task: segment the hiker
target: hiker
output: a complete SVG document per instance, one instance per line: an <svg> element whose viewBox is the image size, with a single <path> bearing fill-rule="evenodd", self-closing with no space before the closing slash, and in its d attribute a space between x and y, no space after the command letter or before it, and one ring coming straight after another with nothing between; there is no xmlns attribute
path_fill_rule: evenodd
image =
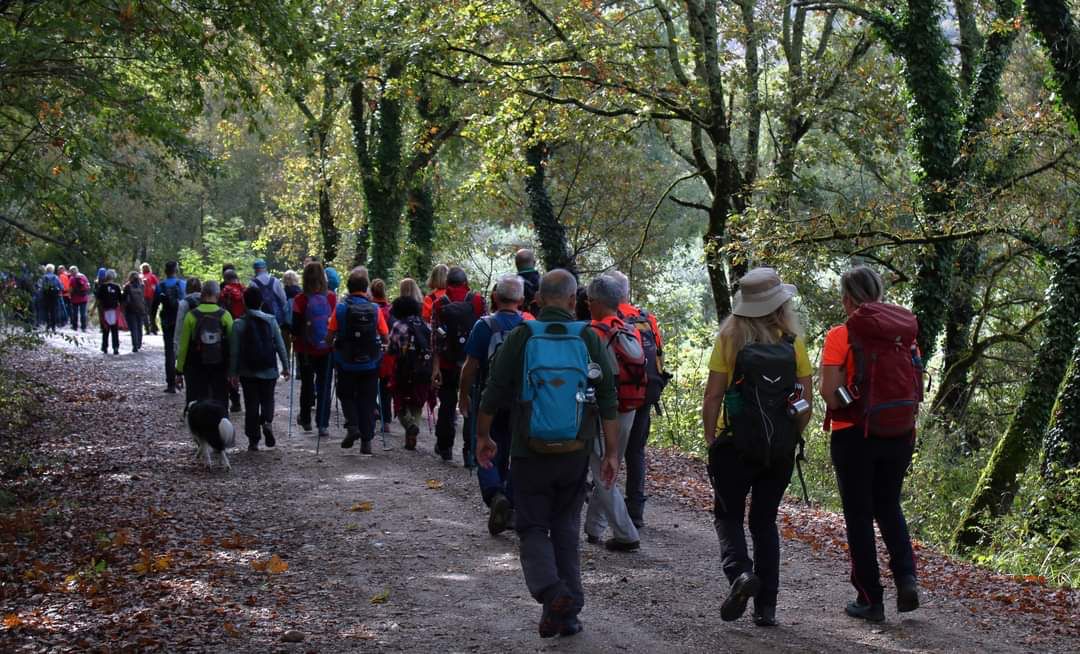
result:
<svg viewBox="0 0 1080 654"><path fill-rule="evenodd" d="M524 286L524 299L521 306L522 310L535 314L539 310L535 300L536 293L539 286L540 276L536 268L536 261L534 252L530 249L522 248L515 253L515 265L518 276L522 279Z"/></svg>
<svg viewBox="0 0 1080 654"><path fill-rule="evenodd" d="M912 460L915 442L915 420L922 393L920 356L915 341L919 329L914 316L904 308L882 303L884 287L881 277L869 266L856 266L841 276L842 304L849 321L832 328L826 335L821 358L821 395L827 405L826 430L831 430L830 448L843 508L851 566L851 580L858 597L846 607L846 614L873 622L884 621L883 591L878 564L874 526L875 519L889 554L889 565L897 591L897 611L908 612L919 608L919 599L914 554L901 503L903 480ZM868 418L870 396L878 406L889 405L893 407ZM867 371L866 360L874 360L874 367Z"/></svg>
<svg viewBox="0 0 1080 654"><path fill-rule="evenodd" d="M418 285L412 278L406 278L399 283L399 295L390 306L394 325L391 330L387 352L394 360L392 388L394 403L394 411L405 431L405 450L416 450L421 413L430 396L430 384L434 361L430 329L422 317L422 296Z"/></svg>
<svg viewBox="0 0 1080 654"><path fill-rule="evenodd" d="M319 438L327 438L331 406L331 349L326 342L329 321L336 307L337 299L335 293L327 290L327 276L320 262L312 261L305 265L302 278L302 293L294 298L291 323L294 337L294 350L297 354L301 387L300 404L297 423L306 432L312 431L311 413L315 409L315 422Z"/></svg>
<svg viewBox="0 0 1080 654"><path fill-rule="evenodd" d="M328 290L336 294L339 293L341 283L340 276L334 268L330 267L325 267L325 274L327 282L327 286Z"/></svg>
<svg viewBox="0 0 1080 654"><path fill-rule="evenodd" d="M663 368L663 341L656 317L649 312L629 303L629 279L621 271L613 271L608 275L619 282L623 296L617 314L624 323L637 329L642 337L642 342L646 355L646 374L648 378L645 404L636 411L625 454L626 476L626 490L625 497L629 513L634 524L639 529L644 526L644 507L647 497L645 493L646 463L646 447L651 427L651 412L655 406L659 412L659 399L670 376Z"/></svg>
<svg viewBox="0 0 1080 654"><path fill-rule="evenodd" d="M60 279L55 273L55 267L51 264L47 264L40 281L41 289L41 299L46 325L46 333L55 333L59 322L62 309L62 285Z"/></svg>
<svg viewBox="0 0 1080 654"><path fill-rule="evenodd" d="M539 320L522 323L507 336L491 368L478 413L477 462L486 469L499 451L489 432L499 410L510 410L513 429L510 448L515 514L515 529L519 537L522 570L530 594L543 608L538 628L541 637L574 635L583 629L577 616L585 604L580 571L579 532L588 463L588 439L596 436L597 423L601 422L607 448L599 482L611 486L618 470L615 378L607 356L595 332L582 323L573 323L577 285L573 274L557 268L542 277L538 292Z"/></svg>
<svg viewBox="0 0 1080 654"><path fill-rule="evenodd" d="M248 439L248 450L257 451L261 435L265 440L265 445L270 448L275 447L276 443L272 428L274 413L274 391L279 374L278 363L282 366L280 376L285 379L289 378L288 359L281 333L274 316L262 311L263 298L258 288L248 287L243 294L245 313L234 322L229 342L229 383L233 386L239 385L243 391L245 411L245 434Z"/></svg>
<svg viewBox="0 0 1080 654"><path fill-rule="evenodd" d="M62 265L57 267L56 274L61 283L61 304L62 312L60 324L65 326L69 323L71 314L70 293L70 276L66 266Z"/></svg>
<svg viewBox="0 0 1080 654"><path fill-rule="evenodd" d="M286 304L290 303L294 297L302 292L300 284L300 279L295 270L287 270L282 276L281 281L286 300Z"/></svg>
<svg viewBox="0 0 1080 654"><path fill-rule="evenodd" d="M90 283L84 274L80 273L76 266L69 267L70 281L71 307L71 322L72 330L86 332L88 331L88 314L87 307L91 293Z"/></svg>
<svg viewBox="0 0 1080 654"><path fill-rule="evenodd" d="M493 297L493 313L477 321L470 333L465 349L467 357L461 373L457 408L466 419L476 416L479 401L495 355L509 333L525 319L519 308L524 299L524 282L518 275L505 275L498 280ZM510 526L513 508L510 463L510 412L504 409L497 412L490 428L490 434L498 449L492 467L478 469L478 478L483 501L489 508L488 530L493 537Z"/></svg>
<svg viewBox="0 0 1080 654"><path fill-rule="evenodd" d="M102 334L102 344L101 349L103 354L107 354L109 341L111 335L113 354L119 355L119 332L122 291L121 287L115 283L116 275L116 270L110 269L106 273L104 281L98 288L95 294L99 315Z"/></svg>
<svg viewBox="0 0 1080 654"><path fill-rule="evenodd" d="M465 344L474 325L486 312L486 304L482 295L470 291L466 274L462 268L455 266L448 270L445 294L433 302L431 319L434 342L435 367L432 374L432 386L437 389L439 405L435 431L436 435L435 451L445 461L452 460L452 449L456 433L456 412L461 368L465 360ZM463 441L462 456L465 467L471 468L475 461L472 449L469 418L463 428Z"/></svg>
<svg viewBox="0 0 1080 654"><path fill-rule="evenodd" d="M443 264L439 264L434 266L428 278L427 285L429 292L423 299L422 318L430 324L432 319L432 308L435 301L446 294L447 278L449 267Z"/></svg>
<svg viewBox="0 0 1080 654"><path fill-rule="evenodd" d="M141 280L144 297L144 306L148 309L151 305L156 293L156 288L159 281L158 277L154 274L149 263L143 262L140 267ZM158 327L156 317L150 316L148 310L143 320L147 334L158 334ZM168 337L167 332L164 336Z"/></svg>
<svg viewBox="0 0 1080 654"><path fill-rule="evenodd" d="M189 399L193 401L208 399L219 402L223 407L228 406L229 394L228 372L229 360L228 346L233 324L232 315L218 305L220 286L216 281L208 280L202 284L200 304L185 315L176 363L177 380L189 386Z"/></svg>
<svg viewBox="0 0 1080 654"><path fill-rule="evenodd" d="M288 295L284 284L269 273L265 260L260 258L253 261L253 270L254 276L249 284L249 288L255 288L260 292L263 302L260 310L274 316L280 329L287 326L290 318L289 303L292 296ZM294 271L291 283L296 284L296 275ZM299 287L295 291L300 292Z"/></svg>
<svg viewBox="0 0 1080 654"><path fill-rule="evenodd" d="M644 406L646 381L644 349L640 333L619 319L617 312L623 296L619 281L610 276L598 276L587 287L591 319L590 325L600 338L617 377L618 415L618 436L616 454L619 460L623 459L637 409ZM604 453L598 438L590 450L590 467L594 480L593 489L589 497L584 529L589 543L600 543L607 525L611 525L612 537L603 544L610 551L628 552L637 551L640 547L639 533L629 514L627 505L616 483L609 488L598 482Z"/></svg>
<svg viewBox="0 0 1080 654"><path fill-rule="evenodd" d="M127 281L123 287L121 300L131 339L132 352L137 353L141 348L143 334L142 323L148 313L146 305L142 279L137 271L133 271L129 273Z"/></svg>
<svg viewBox="0 0 1080 654"><path fill-rule="evenodd" d="M227 310L235 320L245 315L246 311L246 307L244 299L244 288L235 269L229 269L223 272L223 280L218 305Z"/></svg>
<svg viewBox="0 0 1080 654"><path fill-rule="evenodd" d="M393 417L391 384L394 366L394 357L384 353L379 372L379 396L380 404L377 410L380 417L382 433L390 433L389 423ZM393 327L393 318L390 311L391 307L387 298L385 281L381 279L376 279L371 282L370 289L371 301L376 304L385 323L389 329Z"/></svg>
<svg viewBox="0 0 1080 654"><path fill-rule="evenodd" d="M184 321L187 314L201 303L201 293L202 283L199 278L194 276L187 279L185 285L186 294L180 301L178 305L175 329L172 332L175 345L175 351L179 351L179 345L183 330ZM190 386L185 388L185 407L192 401ZM163 331L163 335L168 337L169 331Z"/></svg>
<svg viewBox="0 0 1080 654"><path fill-rule="evenodd" d="M731 314L722 322L710 360L702 412L705 440L708 446L708 468L714 491L714 523L719 541L723 571L732 587L719 612L724 621L734 621L743 615L749 598L754 597L754 623L762 627L777 625L775 613L779 581L779 538L776 523L778 507L792 475L796 450L810 417L811 367L791 299L797 292L794 286L783 284L773 268L755 268L741 278ZM747 495L752 497L748 520L755 558L751 559L747 552L744 519ZM792 418L791 409L799 409Z"/></svg>
<svg viewBox="0 0 1080 654"><path fill-rule="evenodd" d="M347 434L341 444L342 448L350 449L358 438L361 442L361 454L372 455L371 442L374 437L374 419L378 404L379 372L384 346L389 333L384 317L378 306L368 297L369 281L366 269L358 267L351 271L347 281L348 296L338 304L329 322L327 339L334 349L334 361L337 371L337 392L346 421Z"/></svg>
<svg viewBox="0 0 1080 654"><path fill-rule="evenodd" d="M175 362L180 343L180 336L183 323L177 321L179 306L187 291L185 282L177 277L179 267L177 261L168 261L165 265L166 278L158 283L150 313L152 319L156 319L160 307L161 315L161 326L163 335L166 376L167 385L164 392L172 394L176 392L176 375Z"/></svg>

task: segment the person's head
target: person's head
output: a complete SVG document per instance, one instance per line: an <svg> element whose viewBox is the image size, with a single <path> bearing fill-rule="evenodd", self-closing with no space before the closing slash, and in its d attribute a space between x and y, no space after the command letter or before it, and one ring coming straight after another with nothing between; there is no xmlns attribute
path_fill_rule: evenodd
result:
<svg viewBox="0 0 1080 654"><path fill-rule="evenodd" d="M494 300L495 304L498 309L517 310L524 299L524 284L521 278L515 274L508 274L500 277L495 287L494 294Z"/></svg>
<svg viewBox="0 0 1080 654"><path fill-rule="evenodd" d="M367 293L370 284L368 276L367 270L362 267L358 266L351 271L347 280L347 290L351 294Z"/></svg>
<svg viewBox="0 0 1080 654"><path fill-rule="evenodd" d="M458 266L453 266L448 269L446 280L446 287L454 286L459 287L468 285L468 279L464 269Z"/></svg>
<svg viewBox="0 0 1080 654"><path fill-rule="evenodd" d="M107 269L105 276L105 282L109 283L114 282L117 278L117 272L113 269Z"/></svg>
<svg viewBox="0 0 1080 654"><path fill-rule="evenodd" d="M135 286L140 285L140 273L136 271L131 271L128 276L127 280L130 285Z"/></svg>
<svg viewBox="0 0 1080 654"><path fill-rule="evenodd" d="M69 273L74 276L80 274L77 266L71 266L69 269Z"/></svg>
<svg viewBox="0 0 1080 654"><path fill-rule="evenodd" d="M201 285L200 299L202 303L206 303L213 304L217 303L220 293L220 288L218 282L211 280L207 280Z"/></svg>
<svg viewBox="0 0 1080 654"><path fill-rule="evenodd" d="M107 272L107 269L103 267L100 267L97 272L96 279L100 282L104 282L105 277Z"/></svg>
<svg viewBox="0 0 1080 654"><path fill-rule="evenodd" d="M60 274L66 273L67 271L66 267L63 265L59 265L57 269L57 273Z"/></svg>
<svg viewBox="0 0 1080 654"><path fill-rule="evenodd" d="M52 264L46 264L45 267L45 271L48 275L49 274L55 273L55 266Z"/></svg>
<svg viewBox="0 0 1080 654"><path fill-rule="evenodd" d="M322 265L319 261L311 261L305 265L303 272L303 280L302 287L304 293L324 293L327 288L327 280L325 272Z"/></svg>
<svg viewBox="0 0 1080 654"><path fill-rule="evenodd" d="M587 291L590 313L594 320L606 318L617 313L618 308L622 300L622 289L620 283L615 278L608 275L600 275L592 280L587 287Z"/></svg>
<svg viewBox="0 0 1080 654"><path fill-rule="evenodd" d="M534 269L536 264L535 255L531 249L523 248L517 251L515 255L515 266L518 271L524 271Z"/></svg>
<svg viewBox="0 0 1080 654"><path fill-rule="evenodd" d="M577 283L575 277L568 271L561 269L555 269L544 275L541 279L537 296L537 300L540 306L564 309L571 313L575 312L577 293Z"/></svg>
<svg viewBox="0 0 1080 654"><path fill-rule="evenodd" d="M243 293L243 299L245 307L250 310L258 310L262 305L262 298L260 290L250 285Z"/></svg>
<svg viewBox="0 0 1080 654"><path fill-rule="evenodd" d="M841 276L841 282L842 302L846 312L850 314L863 303L880 301L884 295L884 286L882 278L873 268L863 265L853 267Z"/></svg>
<svg viewBox="0 0 1080 654"><path fill-rule="evenodd" d="M236 266L232 263L225 263L222 267L222 279L224 279L226 275L230 270L235 272Z"/></svg>
<svg viewBox="0 0 1080 654"><path fill-rule="evenodd" d="M235 269L226 269L223 273L223 283L228 284L239 283L239 277Z"/></svg>
<svg viewBox="0 0 1080 654"><path fill-rule="evenodd" d="M370 292L373 299L377 301L384 302L387 300L386 291L386 286L384 280L380 279L374 279L370 285Z"/></svg>
<svg viewBox="0 0 1080 654"><path fill-rule="evenodd" d="M798 336L803 332L791 301L798 291L793 285L784 284L773 268L755 268L739 279L739 290L735 295L732 312L720 325L720 334L731 351L737 352L747 345L754 343L779 343L785 335Z"/></svg>
<svg viewBox="0 0 1080 654"><path fill-rule="evenodd" d="M287 270L282 277L282 282L284 286L299 286L299 275L293 270Z"/></svg>
<svg viewBox="0 0 1080 654"><path fill-rule="evenodd" d="M253 270L256 275L267 271L267 265L264 259L258 258L253 263Z"/></svg>
<svg viewBox="0 0 1080 654"><path fill-rule="evenodd" d="M403 278L399 284L399 297L411 297L419 303L423 303L423 295L417 282L411 278Z"/></svg>
<svg viewBox="0 0 1080 654"><path fill-rule="evenodd" d="M340 286L341 281L340 276L334 268L330 267L325 267L325 275L327 283L327 288L331 291L337 292ZM366 276L366 268L365 271Z"/></svg>
<svg viewBox="0 0 1080 654"><path fill-rule="evenodd" d="M446 288L447 284L447 279L449 268L443 264L439 264L434 266L430 274L427 282L427 286L430 291L433 291Z"/></svg>
<svg viewBox="0 0 1080 654"><path fill-rule="evenodd" d="M152 274L152 268L148 262L143 262L140 267L141 272L144 274Z"/></svg>
<svg viewBox="0 0 1080 654"><path fill-rule="evenodd" d="M202 284L201 280L197 277L189 277L186 282L186 292L189 294L197 293L201 293Z"/></svg>
<svg viewBox="0 0 1080 654"><path fill-rule="evenodd" d="M628 278L622 271L614 270L606 273L606 276L610 277L617 283L621 293L620 303L624 303L629 302L630 292L630 283Z"/></svg>
<svg viewBox="0 0 1080 654"><path fill-rule="evenodd" d="M175 276L178 272L178 261L172 260L165 263L165 270L166 276L170 277Z"/></svg>

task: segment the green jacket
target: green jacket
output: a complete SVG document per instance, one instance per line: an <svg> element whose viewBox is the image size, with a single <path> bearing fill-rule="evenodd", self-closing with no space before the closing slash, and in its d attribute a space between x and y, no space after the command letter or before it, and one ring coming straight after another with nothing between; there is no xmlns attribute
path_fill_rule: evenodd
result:
<svg viewBox="0 0 1080 654"><path fill-rule="evenodd" d="M499 409L511 410L512 440L511 457L527 457L533 454L527 445L528 425L524 420L517 419L521 407L519 402L521 395L525 344L530 336L529 328L522 324L508 334L492 364L480 404L481 411L494 416ZM601 418L605 420L616 420L618 403L615 373L600 341L594 330L586 329L581 333L591 360L599 364L603 375L596 385L596 402ZM544 322L574 322L574 317L568 312L560 308L546 307L541 310L537 320Z"/></svg>
<svg viewBox="0 0 1080 654"><path fill-rule="evenodd" d="M202 303L192 311L188 312L185 316L181 333L176 364L176 372L182 374L188 354L191 350L190 344L195 332L197 320L196 312L205 314L217 312L222 308L216 304ZM222 316L223 334L227 344L232 332L233 319L228 311L224 311ZM228 365L228 358L223 364Z"/></svg>

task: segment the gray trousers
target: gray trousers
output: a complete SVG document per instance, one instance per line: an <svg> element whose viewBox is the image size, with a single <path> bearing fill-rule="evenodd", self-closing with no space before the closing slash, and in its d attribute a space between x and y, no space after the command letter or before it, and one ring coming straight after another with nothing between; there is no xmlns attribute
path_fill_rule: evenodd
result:
<svg viewBox="0 0 1080 654"><path fill-rule="evenodd" d="M598 538L603 536L606 529L610 523L614 539L623 542L636 542L640 539L638 532L631 519L624 499L616 481L611 488L605 488L601 480L601 470L604 454L604 442L602 438L595 438L590 453L590 468L594 487L589 497L585 523L585 533ZM620 463L624 457L636 413L636 410L618 414L618 429L617 454Z"/></svg>
<svg viewBox="0 0 1080 654"><path fill-rule="evenodd" d="M513 458L511 463L515 512L515 528L519 537L522 570L529 592L537 602L545 604L567 593L574 599L575 615L584 606L584 598L581 580L579 541L581 509L584 502L587 459L584 451L558 455L538 455Z"/></svg>

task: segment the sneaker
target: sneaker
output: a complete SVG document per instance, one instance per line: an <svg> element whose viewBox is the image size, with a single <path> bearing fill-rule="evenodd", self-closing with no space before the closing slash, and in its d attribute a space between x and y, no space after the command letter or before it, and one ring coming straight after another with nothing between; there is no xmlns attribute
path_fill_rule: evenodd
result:
<svg viewBox="0 0 1080 654"><path fill-rule="evenodd" d="M511 505L509 499L502 493L496 493L492 500L489 515L488 524L488 528L490 535L495 536L504 531L508 528L510 519Z"/></svg>
<svg viewBox="0 0 1080 654"><path fill-rule="evenodd" d="M262 433L264 437L266 446L269 448L275 447L276 443L271 424L262 424Z"/></svg>
<svg viewBox="0 0 1080 654"><path fill-rule="evenodd" d="M870 622L879 623L885 620L883 603L871 604L864 603L859 599L848 604L845 609L846 614L852 617L864 619Z"/></svg>
<svg viewBox="0 0 1080 654"><path fill-rule="evenodd" d="M406 430L405 439L405 450L415 450L417 445L417 437L420 431L418 426L412 425Z"/></svg>
<svg viewBox="0 0 1080 654"><path fill-rule="evenodd" d="M259 451L258 443L256 442L250 442L247 448L249 452L250 451Z"/></svg>
<svg viewBox="0 0 1080 654"><path fill-rule="evenodd" d="M346 449L352 448L353 445L359 436L353 432L349 432L341 443L341 448ZM323 431L321 429L318 437L322 438Z"/></svg>
<svg viewBox="0 0 1080 654"><path fill-rule="evenodd" d="M774 627L778 625L775 615L775 606L755 606L753 617L754 624L760 627Z"/></svg>
<svg viewBox="0 0 1080 654"><path fill-rule="evenodd" d="M564 620L560 626L559 631L559 637L567 637L575 635L579 633L583 630L583 626L580 620L575 616Z"/></svg>
<svg viewBox="0 0 1080 654"><path fill-rule="evenodd" d="M599 536L592 535L587 533L586 538L587 543L592 544L598 544L601 540Z"/></svg>
<svg viewBox="0 0 1080 654"><path fill-rule="evenodd" d="M732 584L728 595L721 607L721 617L723 621L733 621L742 616L751 597L755 596L760 588L760 579L751 572L744 572L738 576Z"/></svg>
<svg viewBox="0 0 1080 654"><path fill-rule="evenodd" d="M912 576L906 576L897 581L897 611L900 613L910 612L919 608L919 597L917 580Z"/></svg>
<svg viewBox="0 0 1080 654"><path fill-rule="evenodd" d="M449 448L443 449L437 443L434 448L435 453L441 457L443 461L452 461L452 452Z"/></svg>
<svg viewBox="0 0 1080 654"><path fill-rule="evenodd" d="M541 620L538 626L539 635L543 638L548 638L559 635L562 625L575 617L571 615L573 608L573 598L567 594L556 596L550 603L545 603Z"/></svg>
<svg viewBox="0 0 1080 654"><path fill-rule="evenodd" d="M619 552L637 552L640 548L640 541L631 541L633 542L621 541L614 538L605 541L605 547L608 551Z"/></svg>
<svg viewBox="0 0 1080 654"><path fill-rule="evenodd" d="M361 454L368 455L372 455L372 449L370 440L366 441L362 441L361 446Z"/></svg>

